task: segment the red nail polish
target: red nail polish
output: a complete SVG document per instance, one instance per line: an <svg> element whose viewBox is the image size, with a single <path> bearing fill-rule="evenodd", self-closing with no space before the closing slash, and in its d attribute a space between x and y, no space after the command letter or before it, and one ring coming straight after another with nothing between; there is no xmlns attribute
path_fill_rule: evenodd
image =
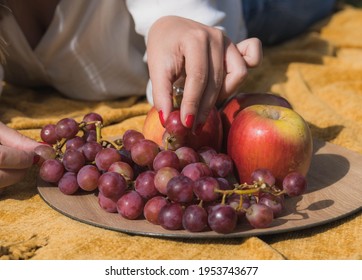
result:
<svg viewBox="0 0 362 280"><path fill-rule="evenodd" d="M195 116L191 114L188 114L186 117L185 121L186 127L191 128L192 128L195 118Z"/></svg>
<svg viewBox="0 0 362 280"><path fill-rule="evenodd" d="M33 165L37 164L39 162L40 158L41 157L37 154L35 154L33 158Z"/></svg>
<svg viewBox="0 0 362 280"><path fill-rule="evenodd" d="M39 144L42 144L50 146L52 145L44 141L38 141Z"/></svg>
<svg viewBox="0 0 362 280"><path fill-rule="evenodd" d="M165 121L163 113L163 111L161 110L158 112L160 121L163 127L164 125L165 127Z"/></svg>

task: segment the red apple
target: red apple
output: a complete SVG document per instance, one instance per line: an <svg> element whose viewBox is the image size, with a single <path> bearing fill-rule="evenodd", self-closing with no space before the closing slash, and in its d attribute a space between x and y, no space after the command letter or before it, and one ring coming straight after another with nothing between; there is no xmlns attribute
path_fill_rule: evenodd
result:
<svg viewBox="0 0 362 280"><path fill-rule="evenodd" d="M196 135L189 131L186 137L186 141L185 145L192 148L196 150L204 146L208 146L213 148L218 151L220 151L222 143L223 132L221 119L218 111L215 107L210 113L205 123L200 132ZM165 130L160 121L158 113L154 106L148 113L144 122L143 128L142 132L146 139L149 139L155 142L162 147L164 146L163 144L162 137Z"/></svg>
<svg viewBox="0 0 362 280"><path fill-rule="evenodd" d="M279 106L267 105L253 105L241 110L232 123L229 134L227 144L227 152L234 162L241 183L246 182L251 184L251 173L258 168L267 168L272 172L276 179L277 185L280 186L282 180L290 171L297 171L304 175L307 174L311 161L313 148L312 137L308 124L298 113L291 109Z"/></svg>
<svg viewBox="0 0 362 280"><path fill-rule="evenodd" d="M245 108L252 105L277 105L292 109L291 104L284 98L278 95L270 93L238 93L226 102L220 110L220 114L222 121L223 128L224 134L224 146L226 146L227 136L229 132L231 124L235 118L238 113Z"/></svg>

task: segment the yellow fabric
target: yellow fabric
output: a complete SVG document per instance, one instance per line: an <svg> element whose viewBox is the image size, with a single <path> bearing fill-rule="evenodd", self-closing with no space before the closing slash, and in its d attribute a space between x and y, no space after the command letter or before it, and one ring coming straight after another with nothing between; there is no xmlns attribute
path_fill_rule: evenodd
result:
<svg viewBox="0 0 362 280"><path fill-rule="evenodd" d="M50 208L39 196L36 189L36 168L34 168L24 181L6 189L0 196L0 259L166 259L362 259L362 214L358 213L328 224L308 229L262 237L239 238L219 240L175 240L129 235L91 226L71 219ZM265 50L265 58L262 66L251 71L248 79L242 87L243 91L259 92L268 91L277 93L287 98L298 112L309 122L314 136L337 144L362 154L362 114L360 108L362 104L362 10L349 7L345 7L330 18L313 27L310 31L282 45ZM1 120L26 135L38 139L41 126L56 121L65 116L77 119L89 111L96 111L104 117L106 125L104 136L120 135L128 128L141 129L146 114L150 107L145 101L134 97L113 102L82 102L66 99L55 93L48 90L34 91L6 86L1 98L0 109Z"/></svg>

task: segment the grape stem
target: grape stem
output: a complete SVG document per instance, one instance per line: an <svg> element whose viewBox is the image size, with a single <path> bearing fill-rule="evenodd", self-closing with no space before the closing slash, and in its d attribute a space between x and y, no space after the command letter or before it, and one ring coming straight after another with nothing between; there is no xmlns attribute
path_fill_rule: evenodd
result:
<svg viewBox="0 0 362 280"><path fill-rule="evenodd" d="M62 139L56 143L55 148L56 155L58 158L62 157L63 154L62 149L65 144L67 140L68 139L64 138Z"/></svg>
<svg viewBox="0 0 362 280"><path fill-rule="evenodd" d="M282 195L286 193L284 190L280 190L274 186L270 186L266 184L263 182L259 182L255 181L254 183L250 185L246 183L240 184L236 184L234 189L230 190L225 190L215 189L214 192L222 194L222 199L221 204L225 204L226 202L226 198L227 196L232 194L236 194L240 195L240 199L239 204L237 208L240 210L246 211L242 205L243 203L243 195L254 195L257 199L260 192L270 193L274 195Z"/></svg>
<svg viewBox="0 0 362 280"><path fill-rule="evenodd" d="M114 141L107 140L102 138L102 123L99 121L93 121L93 122L89 122L85 124L92 124L94 123L96 128L96 141L102 145L103 146L111 146L116 149L120 149L121 148L123 144L121 143L119 143L119 139L118 139Z"/></svg>
<svg viewBox="0 0 362 280"><path fill-rule="evenodd" d="M95 121L95 124L94 122L96 129L96 140L99 144L102 139L101 131L102 125L103 124L99 121Z"/></svg>
<svg viewBox="0 0 362 280"><path fill-rule="evenodd" d="M175 141L175 137L173 136L169 136L166 138L165 145L165 150L169 150L169 147L168 146Z"/></svg>

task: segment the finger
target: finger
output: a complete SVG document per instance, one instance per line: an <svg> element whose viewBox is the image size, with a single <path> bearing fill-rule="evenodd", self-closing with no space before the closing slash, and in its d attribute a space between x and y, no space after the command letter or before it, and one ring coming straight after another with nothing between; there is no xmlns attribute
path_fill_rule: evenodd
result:
<svg viewBox="0 0 362 280"><path fill-rule="evenodd" d="M153 67L154 63L149 62L150 68L149 66L150 72L150 77L152 85L152 94L153 98L154 106L159 113L161 122L164 123L172 109L172 78L167 74L169 74L168 70L162 68L158 66Z"/></svg>
<svg viewBox="0 0 362 280"><path fill-rule="evenodd" d="M229 41L226 41L225 50L225 64L224 62L225 70L225 75L224 82L221 89L217 102L220 103L234 93L238 89L245 78L248 72L246 63L239 51L235 45Z"/></svg>
<svg viewBox="0 0 362 280"><path fill-rule="evenodd" d="M35 147L39 145L39 143L33 139L29 138L15 130L8 127L4 124L0 122L0 143L6 146L12 147L30 152L34 150Z"/></svg>
<svg viewBox="0 0 362 280"><path fill-rule="evenodd" d="M262 48L262 44L260 40L256 38L250 38L241 42L236 45L240 53L243 57L246 63L247 67L251 68L256 67L261 64L263 57Z"/></svg>
<svg viewBox="0 0 362 280"><path fill-rule="evenodd" d="M3 169L21 169L28 168L33 165L34 153L21 150L3 145L0 145L0 168Z"/></svg>
<svg viewBox="0 0 362 280"><path fill-rule="evenodd" d="M208 116L218 97L224 78L224 35L221 30L215 29L210 32L212 32L212 40L210 41L209 52L209 63L208 82L205 89L200 101L199 108L196 121L195 126L198 129L204 124Z"/></svg>
<svg viewBox="0 0 362 280"><path fill-rule="evenodd" d="M0 170L0 188L1 188L12 185L18 182L22 179L24 178L27 173L27 170L25 169L13 170L15 169L9 169L7 170Z"/></svg>
<svg viewBox="0 0 362 280"><path fill-rule="evenodd" d="M188 44L184 46L185 66L185 70L186 74L184 92L180 112L181 110L181 120L186 127L192 128L195 123L200 102L208 81L209 55L209 49L207 39L207 34L197 40L191 40Z"/></svg>

